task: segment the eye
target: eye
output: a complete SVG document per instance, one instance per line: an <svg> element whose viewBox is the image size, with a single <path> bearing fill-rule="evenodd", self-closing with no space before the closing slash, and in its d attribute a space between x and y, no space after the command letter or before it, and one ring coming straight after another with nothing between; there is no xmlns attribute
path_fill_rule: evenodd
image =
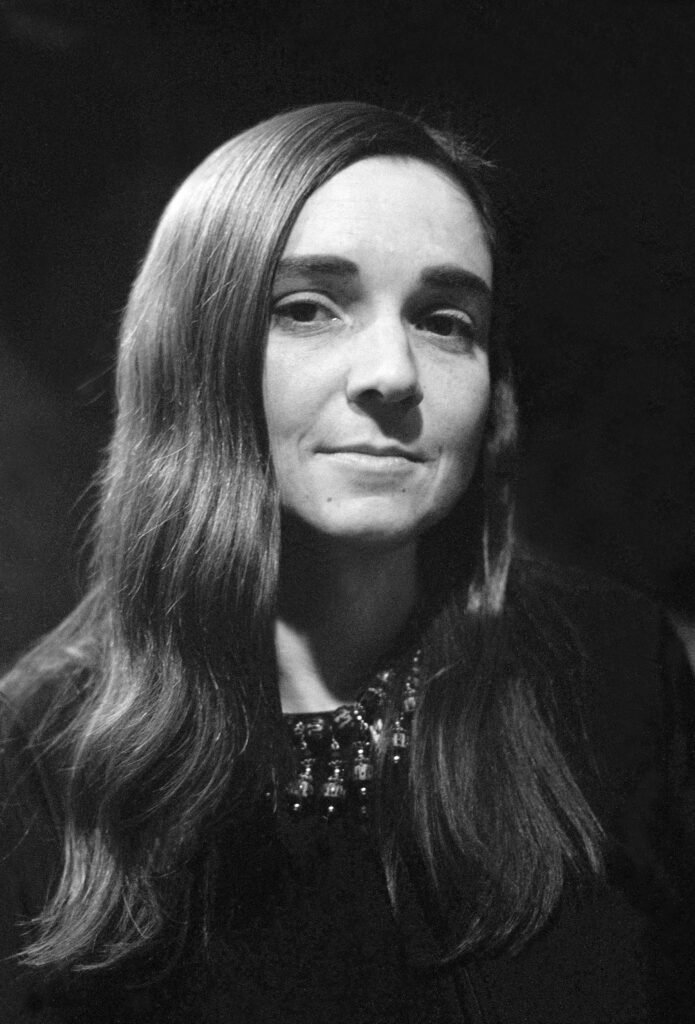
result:
<svg viewBox="0 0 695 1024"><path fill-rule="evenodd" d="M271 313L271 321L272 325L286 331L297 331L317 329L321 329L340 319L338 314L326 300L308 296L301 296L282 299L275 303Z"/></svg>
<svg viewBox="0 0 695 1024"><path fill-rule="evenodd" d="M469 315L459 310L436 310L422 315L414 321L414 325L417 330L433 335L451 342L458 342L463 345L470 345L475 339L476 331L474 322Z"/></svg>

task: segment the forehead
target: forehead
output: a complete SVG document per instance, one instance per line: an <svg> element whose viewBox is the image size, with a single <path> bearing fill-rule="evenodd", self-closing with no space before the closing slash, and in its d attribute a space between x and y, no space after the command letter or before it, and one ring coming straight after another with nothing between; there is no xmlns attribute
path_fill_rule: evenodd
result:
<svg viewBox="0 0 695 1024"><path fill-rule="evenodd" d="M300 212L288 240L284 255L338 254L357 261L369 254L379 253L382 257L406 255L423 263L457 263L491 285L492 263L489 246L480 217L464 189L443 171L418 159L403 157L379 156L366 158L340 171L312 194Z"/></svg>

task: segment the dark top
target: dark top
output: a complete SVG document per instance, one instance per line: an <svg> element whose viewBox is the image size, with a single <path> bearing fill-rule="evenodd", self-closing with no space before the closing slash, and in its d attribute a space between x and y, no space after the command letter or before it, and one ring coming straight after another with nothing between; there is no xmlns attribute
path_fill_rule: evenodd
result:
<svg viewBox="0 0 695 1024"><path fill-rule="evenodd" d="M143 1024L190 1022L308 1024L451 1024L462 1021L492 1024L618 1024L695 1020L692 877L695 873L694 692L684 658L652 605L624 589L572 576L550 596L572 623L581 657L557 688L580 698L592 757L575 762L580 784L610 836L608 879L581 893L568 893L548 927L516 957L500 956L436 969L429 965L436 947L414 885L398 921L391 912L381 868L369 830L349 818L327 824L315 816L298 822L263 814L222 843L215 885L215 908L207 943L184 950L168 972L159 961L68 979L46 977L5 962L0 966L0 1021L4 1024L64 1022ZM61 831L58 780L47 773L25 740L50 698L45 689L27 695L19 686L4 697L0 856L0 954L4 959L22 946L20 921L38 912L61 867Z"/></svg>

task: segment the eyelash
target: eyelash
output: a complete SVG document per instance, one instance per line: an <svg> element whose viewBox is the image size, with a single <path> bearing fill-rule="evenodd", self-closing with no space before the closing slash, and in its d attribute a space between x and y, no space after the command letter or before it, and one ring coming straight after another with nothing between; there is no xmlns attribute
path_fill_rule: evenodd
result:
<svg viewBox="0 0 695 1024"><path fill-rule="evenodd" d="M309 294L299 295L277 301L271 312L271 322L288 333L310 333L319 332L332 322L340 320L341 316L326 297ZM446 341L452 340L453 334L429 329L424 326L427 321L441 320L459 330L462 343L470 344L474 341L476 332L475 323L469 315L460 310L435 307L411 319L411 324L417 329ZM317 320L303 320L291 315L292 311L297 311L297 307L305 307L314 311L322 311L327 315Z"/></svg>
<svg viewBox="0 0 695 1024"><path fill-rule="evenodd" d="M290 299L279 300L274 306L271 312L271 322L282 327L283 330L290 332L309 332L322 329L329 321L340 319L339 314L325 298L307 294L308 295L295 296ZM327 318L316 321L296 319L290 316L291 311L301 306L312 307L316 310L321 310L328 314Z"/></svg>
<svg viewBox="0 0 695 1024"><path fill-rule="evenodd" d="M475 324L469 315L457 310L436 308L420 316L414 322L414 326L420 327L427 332L443 338L451 338L451 334L445 334L440 331L429 331L423 326L427 320L441 320L459 329L466 342L473 342L475 335Z"/></svg>

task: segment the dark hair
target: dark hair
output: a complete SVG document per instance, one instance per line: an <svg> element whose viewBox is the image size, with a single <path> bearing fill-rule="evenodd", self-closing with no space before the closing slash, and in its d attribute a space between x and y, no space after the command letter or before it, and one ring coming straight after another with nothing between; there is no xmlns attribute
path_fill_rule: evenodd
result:
<svg viewBox="0 0 695 1024"><path fill-rule="evenodd" d="M279 511L260 399L262 362L273 276L291 228L308 196L344 167L374 154L415 158L440 168L464 189L477 209L494 257L498 243L484 178L488 167L463 144L400 114L363 103L336 103L303 108L271 118L217 149L184 182L165 210L131 294L122 328L117 383L118 417L101 483L90 592L72 616L16 669L33 680L60 676L60 695L41 735L69 766L64 871L25 957L32 964L108 965L154 940L191 882L186 869L223 804L248 808L275 770L272 749L281 721L271 630L276 598L280 536ZM521 669L505 598L512 548L512 478L517 414L502 338L493 336L491 351L492 402L481 464L460 505L423 541L422 562L440 582L423 637L427 685L413 726L408 831L389 815L387 771L382 776L381 844L392 896L397 904L403 843L411 844L437 897L471 892L455 922L449 951L491 948L525 940L541 926L557 902L567 863L599 865L599 827L569 772L543 711L543 672Z"/></svg>

